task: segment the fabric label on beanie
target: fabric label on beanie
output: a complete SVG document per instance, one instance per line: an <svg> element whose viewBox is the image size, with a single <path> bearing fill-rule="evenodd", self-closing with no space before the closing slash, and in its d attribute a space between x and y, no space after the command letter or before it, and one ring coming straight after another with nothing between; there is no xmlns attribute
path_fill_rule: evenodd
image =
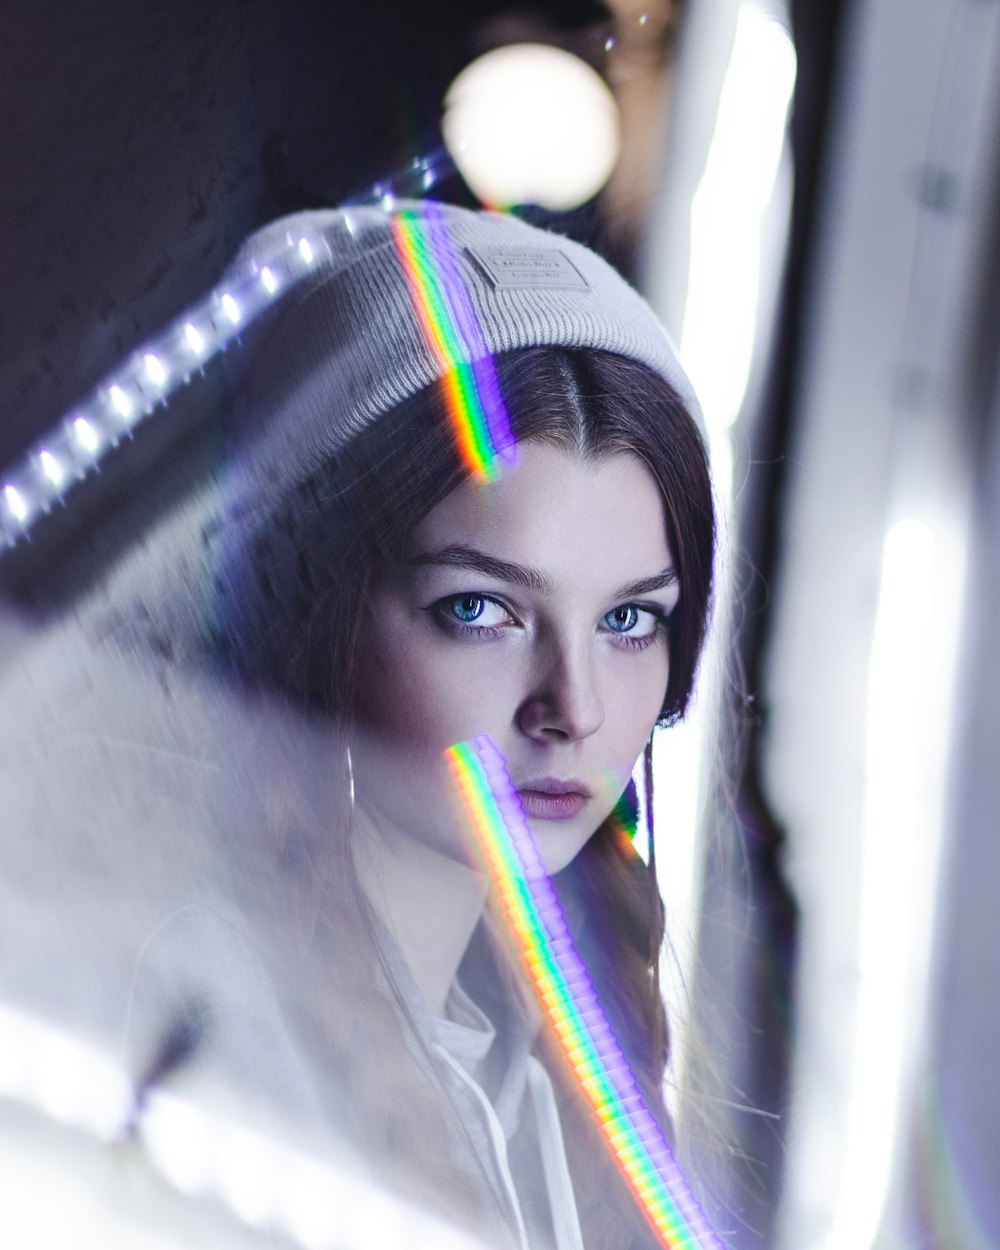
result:
<svg viewBox="0 0 1000 1250"><path fill-rule="evenodd" d="M590 289L590 285L566 255L557 249L548 249L524 247L485 247L465 249L467 253L497 290L524 288L553 288Z"/></svg>

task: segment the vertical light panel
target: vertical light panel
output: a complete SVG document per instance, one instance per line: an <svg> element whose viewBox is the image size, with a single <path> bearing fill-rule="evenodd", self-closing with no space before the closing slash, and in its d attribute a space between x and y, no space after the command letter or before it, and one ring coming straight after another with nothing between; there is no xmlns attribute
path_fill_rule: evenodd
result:
<svg viewBox="0 0 1000 1250"><path fill-rule="evenodd" d="M938 537L923 520L903 519L890 528L884 543L881 585L872 646L868 693L865 793L857 964L858 983L845 1158L831 1229L823 1242L824 1250L865 1250L877 1244L899 1129L900 1102L923 1013L927 934L933 930L933 882L939 851L942 776L948 718L948 675L954 655L956 605L961 601L961 561L952 550L945 562Z"/></svg>
<svg viewBox="0 0 1000 1250"><path fill-rule="evenodd" d="M736 546L728 540L731 531L733 455L731 429L744 401L756 346L760 303L762 224L774 197L796 72L796 57L791 39L775 8L749 0L738 8L730 57L720 88L714 126L704 168L691 203L688 273L678 351L705 413L721 539L716 581L715 628L708 639L695 699L684 722L657 736L654 766L656 791L671 797L657 826L665 831L657 846L658 877L667 910L671 959L663 969L663 984L678 1017L690 992L703 870L699 831L708 785L705 769L706 745L718 742L720 709L725 696L724 670L733 588L725 553ZM680 1027L672 1061L675 1084L683 1081L686 1030Z"/></svg>
<svg viewBox="0 0 1000 1250"><path fill-rule="evenodd" d="M740 7L730 61L722 85L715 125L703 175L692 201L689 274L679 354L700 399L710 430L729 427L738 416L748 382L757 326L761 261L761 223L772 196L785 136L786 119L796 76L796 55L788 31L765 7L749 1Z"/></svg>

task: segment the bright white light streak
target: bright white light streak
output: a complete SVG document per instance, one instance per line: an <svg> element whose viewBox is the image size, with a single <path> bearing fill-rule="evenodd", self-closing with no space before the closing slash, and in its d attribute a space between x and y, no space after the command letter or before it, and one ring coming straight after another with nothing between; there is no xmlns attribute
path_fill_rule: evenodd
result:
<svg viewBox="0 0 1000 1250"><path fill-rule="evenodd" d="M71 1038L44 1032L35 1041L32 1065L34 1072L34 1091L38 1104L51 1117L67 1123L74 1123L89 1074L85 1057Z"/></svg>
<svg viewBox="0 0 1000 1250"><path fill-rule="evenodd" d="M100 447L100 437L91 423L85 417L76 417L72 424L73 437L79 446L87 452L93 454Z"/></svg>
<svg viewBox="0 0 1000 1250"><path fill-rule="evenodd" d="M687 1055L685 1044L690 973L696 947L699 879L699 813L703 788L702 755L704 739L703 713L705 704L701 701L682 723L654 734L654 816L657 832L657 879L666 914L666 945L660 968L662 992L671 1007L672 1041L669 1076L664 1093L671 1115L679 1119L683 1110L678 1101Z"/></svg>
<svg viewBox="0 0 1000 1250"><path fill-rule="evenodd" d="M791 39L785 27L750 1L740 6L730 61L723 82L715 126L703 175L692 201L688 291L678 352L699 396L710 428L729 427L738 416L749 378L758 313L762 219L771 197L784 141L786 119L796 76L796 57Z"/></svg>
<svg viewBox="0 0 1000 1250"><path fill-rule="evenodd" d="M475 1250L476 1243L432 1217L370 1184L356 1173L313 1157L271 1136L225 1118L161 1090L151 1093L138 1132L155 1166L181 1193L216 1195L246 1224L287 1230L307 1250L353 1250L371 1246L453 1247L457 1250Z"/></svg>
<svg viewBox="0 0 1000 1250"><path fill-rule="evenodd" d="M149 1094L137 1131L150 1161L176 1190L187 1195L210 1195L220 1198L244 1224L288 1230L306 1250L358 1250L367 1246L394 1245L441 1250L483 1250L478 1242L366 1181L359 1175L283 1143L280 1139L222 1116L158 1088ZM0 1004L0 1097L25 1104L109 1142L117 1137L133 1112L131 1087L123 1072L98 1049L23 1012ZM0 1210L0 1226L10 1226Z"/></svg>
<svg viewBox="0 0 1000 1250"><path fill-rule="evenodd" d="M211 1118L192 1104L158 1091L149 1101L140 1124L141 1136L153 1161L170 1183L183 1194L195 1194L209 1190L214 1182L218 1142Z"/></svg>
<svg viewBox="0 0 1000 1250"><path fill-rule="evenodd" d="M353 1206L350 1197L331 1181L331 1173L317 1162L305 1158L296 1161L296 1166L283 1169L279 1175L279 1203L278 1220L306 1250L328 1250L336 1245L352 1245L348 1227Z"/></svg>
<svg viewBox="0 0 1000 1250"><path fill-rule="evenodd" d="M130 1087L123 1073L97 1049L83 1041L10 1008L0 1006L0 1092L17 1101L36 1107L57 1120L82 1128L104 1140L109 1140L125 1121L130 1105Z"/></svg>
<svg viewBox="0 0 1000 1250"><path fill-rule="evenodd" d="M306 237L301 237L298 243L298 252L303 262L308 265L312 264L314 259L314 251L310 242Z"/></svg>
<svg viewBox="0 0 1000 1250"><path fill-rule="evenodd" d="M130 418L134 409L134 403L121 386L114 384L109 389L108 394L112 407L117 414L126 420Z"/></svg>
<svg viewBox="0 0 1000 1250"><path fill-rule="evenodd" d="M936 623L927 608L928 584L934 584L935 541L927 525L915 520L902 520L889 531L884 544L882 578L873 641L869 682L859 955L859 985L845 1169L834 1220L823 1250L866 1250L874 1244L887 1192L898 1113L899 1085L905 1039L909 958L916 927L927 919L915 914L915 866L922 861L925 839L921 837L928 803L922 772L921 748L928 718L927 694L929 657L935 655Z"/></svg>
<svg viewBox="0 0 1000 1250"><path fill-rule="evenodd" d="M147 352L143 359L145 375L149 382L158 387L164 386L168 378L168 371L158 356L151 352Z"/></svg>
<svg viewBox="0 0 1000 1250"><path fill-rule="evenodd" d="M268 295L274 295L278 288L278 281L273 271L269 266L265 265L260 272L260 279L261 283Z"/></svg>
<svg viewBox="0 0 1000 1250"><path fill-rule="evenodd" d="M22 522L27 518L29 511L28 505L20 491L14 486L8 483L4 487L4 497L6 505L10 513L17 521Z"/></svg>
<svg viewBox="0 0 1000 1250"><path fill-rule="evenodd" d="M201 355L205 349L205 336L193 323L189 322L184 325L184 335L185 341L190 349L197 355Z"/></svg>
<svg viewBox="0 0 1000 1250"><path fill-rule="evenodd" d="M224 314L231 324L236 325L240 322L242 315L240 307L238 303L231 293L227 292L223 292L220 297L220 303Z"/></svg>
<svg viewBox="0 0 1000 1250"><path fill-rule="evenodd" d="M386 1203L370 1205L366 1225L366 1235L364 1244L374 1246L412 1246L417 1250L430 1250L437 1245L437 1241L427 1236L428 1230L423 1230L424 1236L414 1236L412 1221L407 1218L407 1214L399 1205Z"/></svg>
<svg viewBox="0 0 1000 1250"><path fill-rule="evenodd" d="M277 1203L274 1148L264 1136L238 1125L229 1125L221 1128L217 1145L219 1170L217 1190L240 1219L248 1225L258 1226L273 1218L278 1207Z"/></svg>
<svg viewBox="0 0 1000 1250"><path fill-rule="evenodd" d="M39 454L39 461L43 474L54 486L59 486L65 479L65 470L57 458L49 450L42 450Z"/></svg>

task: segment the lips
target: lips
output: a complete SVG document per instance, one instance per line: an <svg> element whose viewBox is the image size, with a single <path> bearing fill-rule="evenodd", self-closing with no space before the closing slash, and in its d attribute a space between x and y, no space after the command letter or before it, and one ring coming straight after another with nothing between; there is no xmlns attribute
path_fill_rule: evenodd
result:
<svg viewBox="0 0 1000 1250"><path fill-rule="evenodd" d="M525 814L532 819L566 820L577 816L584 808L592 796L591 790L579 779L564 780L551 777L529 780L516 788Z"/></svg>

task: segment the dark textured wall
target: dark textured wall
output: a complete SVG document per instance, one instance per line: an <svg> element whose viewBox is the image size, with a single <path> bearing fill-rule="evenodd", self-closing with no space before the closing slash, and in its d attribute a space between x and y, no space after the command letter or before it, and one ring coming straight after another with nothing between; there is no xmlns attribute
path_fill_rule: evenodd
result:
<svg viewBox="0 0 1000 1250"><path fill-rule="evenodd" d="M249 228L284 211L335 200L361 189L436 142L440 95L464 59L465 29L483 6L467 6L460 20L444 5L354 5L293 0L223 0L156 3L128 0L6 0L0 7L0 283L5 296L0 317L0 467L11 462L129 351L209 287Z"/></svg>

